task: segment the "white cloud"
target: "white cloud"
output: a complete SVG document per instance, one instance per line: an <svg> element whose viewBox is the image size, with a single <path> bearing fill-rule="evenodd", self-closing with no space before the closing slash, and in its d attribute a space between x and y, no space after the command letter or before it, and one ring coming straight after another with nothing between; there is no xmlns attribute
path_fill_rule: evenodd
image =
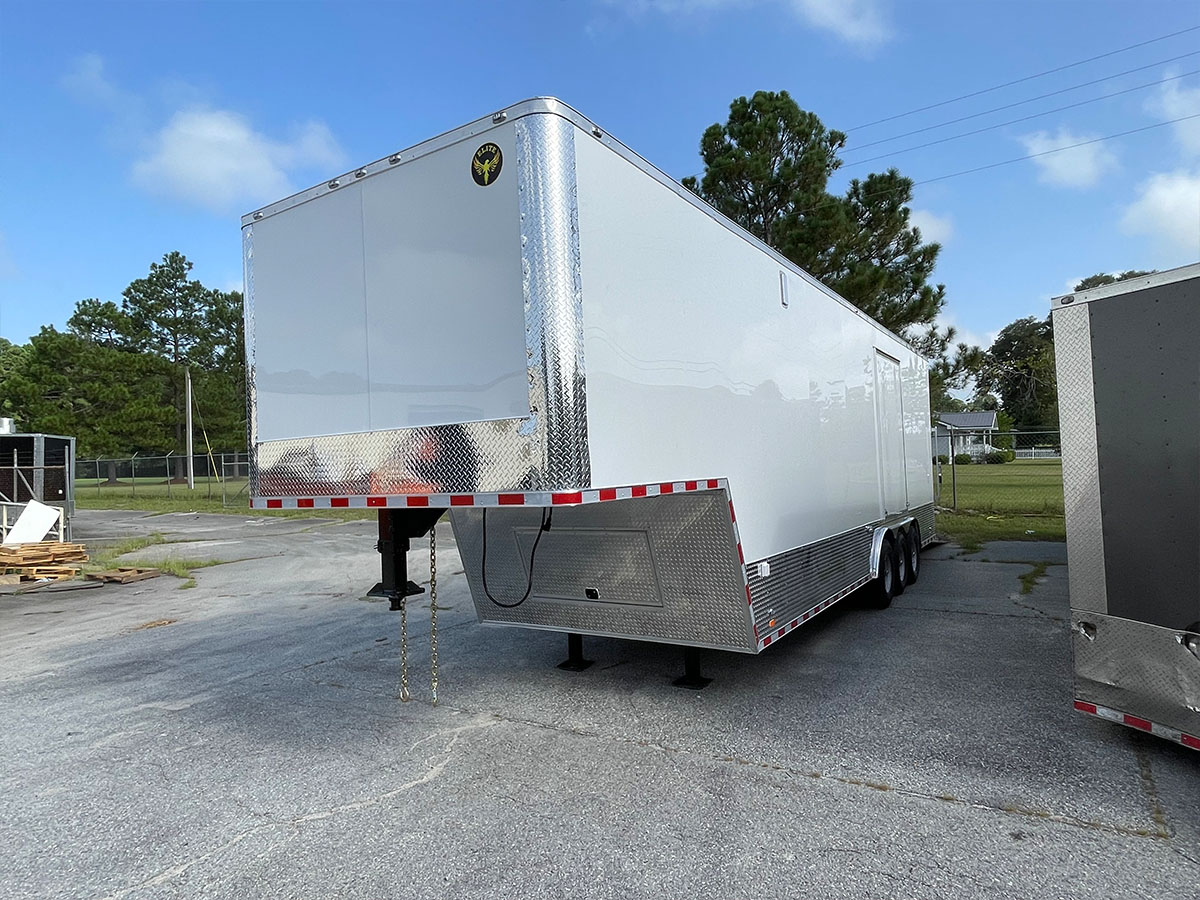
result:
<svg viewBox="0 0 1200 900"><path fill-rule="evenodd" d="M1072 133L1064 127L1053 134L1044 131L1023 135L1019 139L1029 154L1047 154L1036 157L1032 160L1039 170L1039 179L1045 183L1064 187L1085 188L1095 185L1102 176L1116 167L1118 159L1103 143L1096 143L1068 150L1059 149L1093 139L1096 135Z"/></svg>
<svg viewBox="0 0 1200 900"><path fill-rule="evenodd" d="M148 125L152 118L146 98L123 90L108 76L103 58L93 53L80 58L62 80L63 87L77 99L105 113L118 144L132 151L131 182L152 194L189 203L217 213L240 212L256 204L280 198L296 190L292 177L312 170L313 181L344 164L344 155L327 126L313 120L293 130L287 140L267 135L235 111L203 105L198 90L180 82L163 82L157 107L168 101L175 108L164 116L165 124Z"/></svg>
<svg viewBox="0 0 1200 900"><path fill-rule="evenodd" d="M831 32L849 42L865 46L876 46L890 39L891 31L880 0L789 0L788 4L803 18L815 26Z"/></svg>
<svg viewBox="0 0 1200 900"><path fill-rule="evenodd" d="M216 212L228 211L240 203L244 205L280 198L294 191L288 172L316 166L328 170L341 165L344 156L327 127L318 122L309 122L289 141L277 141L254 129L245 117L226 110L195 109L176 113L151 140L148 152L132 164L133 181L147 191L198 205Z"/></svg>
<svg viewBox="0 0 1200 900"><path fill-rule="evenodd" d="M1149 237L1160 254L1167 255L1182 253L1193 259L1200 251L1200 173L1180 169L1172 172L1155 174L1139 185L1137 199L1125 209L1121 222L1122 229L1127 233Z"/></svg>
<svg viewBox="0 0 1200 900"><path fill-rule="evenodd" d="M948 214L940 216L928 210L916 209L911 212L910 219L910 224L918 228L924 241L944 244L952 238L954 231L953 219Z"/></svg>
<svg viewBox="0 0 1200 900"><path fill-rule="evenodd" d="M956 346L960 343L964 343L970 346L978 346L984 349L989 348L999 334L999 328L991 331L983 332L964 326L958 322L957 317L952 311L943 310L934 322L941 331L951 326L956 332L951 346Z"/></svg>
<svg viewBox="0 0 1200 900"><path fill-rule="evenodd" d="M1167 120L1171 120L1200 114L1200 87L1190 88L1181 85L1179 80L1162 83L1157 93L1149 98L1146 104L1148 111ZM1172 124L1171 129L1182 149L1191 154L1200 154L1200 117Z"/></svg>
<svg viewBox="0 0 1200 900"><path fill-rule="evenodd" d="M145 129L145 102L135 94L122 90L109 78L103 58L97 54L91 53L80 57L61 80L62 87L80 103L98 110L107 116L109 123L106 133L109 139L119 144L135 140Z"/></svg>
<svg viewBox="0 0 1200 900"><path fill-rule="evenodd" d="M890 0L601 0L605 5L621 7L633 15L643 15L649 11L671 16L702 14L718 10L773 3L789 10L802 21L815 28L829 32L847 42L863 47L874 47L891 39L892 29L884 8L890 4Z"/></svg>

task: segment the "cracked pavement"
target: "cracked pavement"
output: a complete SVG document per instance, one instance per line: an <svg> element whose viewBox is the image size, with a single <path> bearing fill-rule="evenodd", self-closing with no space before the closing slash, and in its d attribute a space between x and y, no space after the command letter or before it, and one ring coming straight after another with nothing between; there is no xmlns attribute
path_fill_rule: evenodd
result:
<svg viewBox="0 0 1200 900"><path fill-rule="evenodd" d="M560 634L478 626L448 527L439 527L439 706L430 705L428 601L415 597L408 614L411 703L399 703L399 616L360 596L379 576L373 522L82 511L75 536L87 543L161 531L171 542L147 550L235 561L196 571L197 588L182 591L171 576L97 589L0 597L0 754L0 897L196 897L711 897L1082 898L1194 896L1200 883L1200 754L1075 712L1071 708L1066 569L1045 545L967 560L949 546L927 551L920 581L883 612L846 601L757 657L705 652L702 665L714 684L697 693L670 686L682 664L676 647L585 638L592 669L576 674L555 669L567 650ZM410 555L410 577L427 581L427 545ZM1019 577L1049 559L1046 575L1024 596Z"/></svg>

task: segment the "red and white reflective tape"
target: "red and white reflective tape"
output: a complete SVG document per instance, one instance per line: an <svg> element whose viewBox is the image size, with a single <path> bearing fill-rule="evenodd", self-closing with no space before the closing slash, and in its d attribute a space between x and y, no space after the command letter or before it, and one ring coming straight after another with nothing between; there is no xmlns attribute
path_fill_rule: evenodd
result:
<svg viewBox="0 0 1200 900"><path fill-rule="evenodd" d="M1200 737L1155 723L1143 718L1085 701L1076 699L1073 706L1076 710L1179 743L1190 748L1200 750Z"/></svg>
<svg viewBox="0 0 1200 900"><path fill-rule="evenodd" d="M778 628L773 630L759 640L759 650L763 649L812 618L831 607L836 603L872 580L869 575L862 578L833 596L823 601L797 618Z"/></svg>
<svg viewBox="0 0 1200 900"><path fill-rule="evenodd" d="M754 638L758 641L758 633L757 626L753 620L753 602L748 579L748 570L742 545L739 530L732 500L729 500L729 510L734 537L740 565L746 599L748 604L751 608L751 621Z"/></svg>
<svg viewBox="0 0 1200 900"><path fill-rule="evenodd" d="M728 479L719 478L567 491L361 495L355 496L270 497L264 496L251 497L251 509L424 508L523 506L540 507L587 504L650 497L671 494L728 489Z"/></svg>

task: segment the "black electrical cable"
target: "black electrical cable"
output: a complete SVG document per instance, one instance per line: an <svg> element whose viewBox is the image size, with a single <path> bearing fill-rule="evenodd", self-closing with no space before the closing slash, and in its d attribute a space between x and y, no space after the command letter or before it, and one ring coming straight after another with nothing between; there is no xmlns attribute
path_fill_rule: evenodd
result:
<svg viewBox="0 0 1200 900"><path fill-rule="evenodd" d="M920 180L914 181L910 184L890 189L873 191L863 195L860 199L864 200L892 194L918 186L958 177L1041 157L1148 131L1181 122L1200 118L1200 113L1197 113L1128 130L1043 151ZM824 208L843 202L843 198L835 197L801 210L800 215L807 215Z"/></svg>
<svg viewBox="0 0 1200 900"><path fill-rule="evenodd" d="M1188 72L1171 76L1097 97L1081 101L965 132L952 135L924 143L890 151L874 156L844 163L843 169L872 162L912 151L926 148L994 130L1071 109L1110 99L1125 94L1153 87L1175 80L1200 74L1200 70L1193 70Z"/></svg>
<svg viewBox="0 0 1200 900"><path fill-rule="evenodd" d="M975 91L872 121L843 130L847 133L891 121L967 99L1076 67L1094 61L1112 56L1134 49L1198 30L1200 26L1191 26L1168 34L1146 40L1027 76Z"/></svg>
<svg viewBox="0 0 1200 900"><path fill-rule="evenodd" d="M515 602L509 603L502 602L493 597L487 586L487 529L486 525L487 513L487 507L483 507L482 550L481 572L483 588L487 597L494 605L506 609L516 608L525 602L531 594L534 571L534 561L542 535L551 529L553 509L549 507L542 508L542 520L531 551L528 569L529 576L526 590L523 596Z"/></svg>
<svg viewBox="0 0 1200 900"><path fill-rule="evenodd" d="M1095 85L1134 73L1200 54L1200 49L1173 57L1054 91L962 116L924 127L912 130L886 138L847 147L844 153L850 153L911 136L928 132L954 124L989 115L996 112L1014 108L1072 91ZM1166 78L1146 86L1152 86L1170 78ZM1118 94L1110 94L1098 99L1103 99Z"/></svg>

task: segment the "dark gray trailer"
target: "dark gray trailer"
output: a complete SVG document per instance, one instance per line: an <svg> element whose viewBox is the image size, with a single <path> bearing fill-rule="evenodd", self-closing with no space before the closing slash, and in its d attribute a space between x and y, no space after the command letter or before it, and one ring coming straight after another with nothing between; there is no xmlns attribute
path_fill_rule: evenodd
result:
<svg viewBox="0 0 1200 900"><path fill-rule="evenodd" d="M1076 709L1200 749L1200 263L1052 299L1063 452Z"/></svg>

